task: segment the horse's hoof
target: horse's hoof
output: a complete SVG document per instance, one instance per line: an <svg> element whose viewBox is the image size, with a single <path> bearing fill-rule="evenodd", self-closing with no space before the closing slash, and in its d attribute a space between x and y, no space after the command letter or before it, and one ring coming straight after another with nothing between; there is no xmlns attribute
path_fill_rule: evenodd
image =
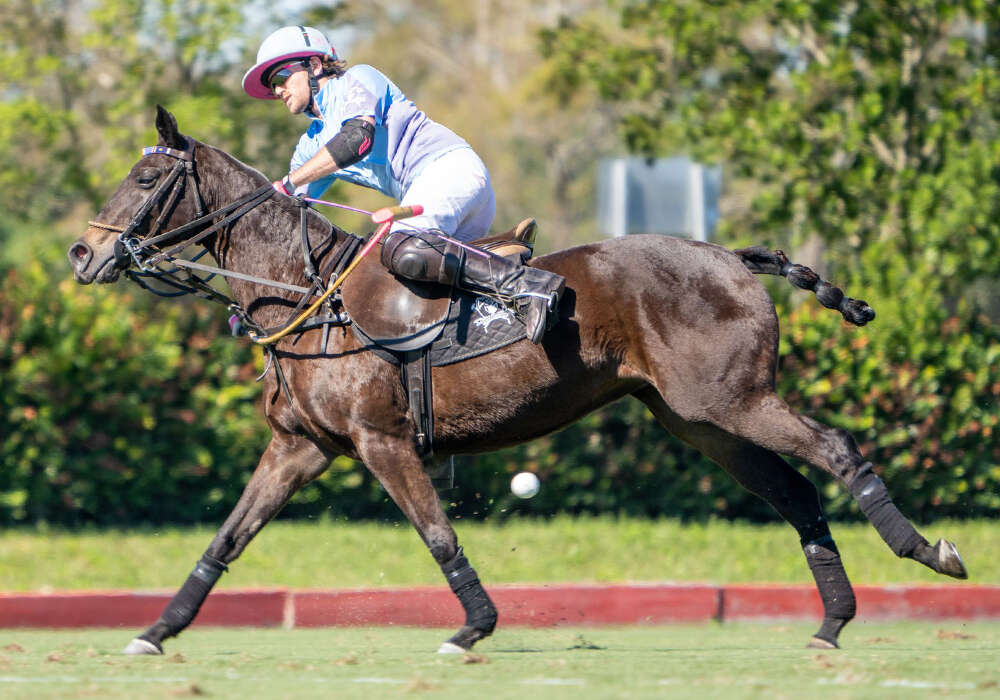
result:
<svg viewBox="0 0 1000 700"><path fill-rule="evenodd" d="M163 655L163 650L159 646L147 640L139 638L135 638L125 647L122 653L126 655Z"/></svg>
<svg viewBox="0 0 1000 700"><path fill-rule="evenodd" d="M959 579L968 579L968 574L966 568L954 544L943 539L939 539L934 548L937 556L937 572Z"/></svg>
<svg viewBox="0 0 1000 700"><path fill-rule="evenodd" d="M839 649L839 644L813 636L807 645L807 648L814 649L822 649L824 650Z"/></svg>
<svg viewBox="0 0 1000 700"><path fill-rule="evenodd" d="M451 642L444 642L438 650L437 654L465 654L467 650Z"/></svg>

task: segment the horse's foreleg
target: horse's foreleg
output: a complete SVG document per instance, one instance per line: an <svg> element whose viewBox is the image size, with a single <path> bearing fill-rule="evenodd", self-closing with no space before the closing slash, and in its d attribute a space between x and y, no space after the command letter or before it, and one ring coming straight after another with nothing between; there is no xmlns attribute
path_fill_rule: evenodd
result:
<svg viewBox="0 0 1000 700"><path fill-rule="evenodd" d="M797 532L808 564L817 586L824 609L824 620L809 644L813 648L837 648L839 633L856 614L856 599L820 504L819 494L814 485L775 453L739 439L710 424L686 422L670 410L653 389L636 395L645 402L668 431L697 449L721 466L744 487L770 504Z"/></svg>
<svg viewBox="0 0 1000 700"><path fill-rule="evenodd" d="M441 569L452 591L459 600L465 612L466 620L458 632L441 645L438 653L460 653L468 650L478 641L490 635L496 627L497 610L457 542L457 537L442 508L436 491L414 450L410 438L390 439L380 436L358 441L361 457L417 531Z"/></svg>
<svg viewBox="0 0 1000 700"><path fill-rule="evenodd" d="M966 569L953 544L942 539L932 547L894 504L885 485L875 473L870 462L866 462L852 436L845 431L826 426L810 418L796 414L776 394L768 393L738 404L739 410L719 417L714 422L728 432L773 451L802 459L834 476L847 486L861 510L896 556L914 559L939 573L958 578L967 578Z"/></svg>
<svg viewBox="0 0 1000 700"><path fill-rule="evenodd" d="M191 573L155 623L126 647L125 654L161 654L163 640L177 635L193 621L205 599L229 564L239 556L250 541L300 487L323 472L330 461L315 445L304 438L276 433L235 507Z"/></svg>

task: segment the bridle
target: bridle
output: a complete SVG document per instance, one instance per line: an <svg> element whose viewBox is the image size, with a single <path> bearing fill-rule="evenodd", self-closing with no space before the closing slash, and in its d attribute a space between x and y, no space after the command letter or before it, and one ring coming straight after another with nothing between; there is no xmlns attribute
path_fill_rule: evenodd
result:
<svg viewBox="0 0 1000 700"><path fill-rule="evenodd" d="M190 294L222 303L231 310L230 325L234 334L247 334L255 342L268 346L293 330L302 331L322 325L325 329L323 345L330 325L345 325L351 322L345 313L334 311L332 302L324 292L325 284L315 269L307 228L307 203L296 197L301 210L300 216L305 275L312 283L311 288L252 276L195 262L208 251L201 251L192 261L178 256L187 248L228 227L238 219L276 194L272 184L266 184L220 208L206 214L196 175L193 141L189 140L189 148L182 150L161 146L143 147L141 156L164 155L177 159L172 168L124 227L93 221L87 222L90 226L119 233L112 254L99 268L111 261L130 279L154 294L173 297ZM215 274L302 294L289 322L278 327L266 329L258 325L239 304L209 283ZM187 182L191 183L198 211L192 221L165 232L160 230L179 200ZM348 234L345 243L336 250L332 273L335 278L350 262L362 242L359 237ZM300 313L310 299L321 295L326 303L328 313L305 322ZM136 234L152 210L166 195L166 200L156 220L142 238ZM175 291L166 292L151 286L145 281L150 278L156 279ZM336 235L333 225L323 245ZM199 277L194 271L208 273L209 277Z"/></svg>
<svg viewBox="0 0 1000 700"><path fill-rule="evenodd" d="M276 191L269 185L265 185L225 206L206 214L196 175L192 144L183 151L163 146L146 147L142 149L143 158L150 155L167 155L177 160L168 174L135 213L125 228L92 221L88 225L120 233L114 248L115 265L126 271L133 263L141 272L149 272L159 263L175 257L180 252L226 226L273 195ZM193 220L172 230L160 233L161 228L179 199L186 182L190 182L197 204L197 212ZM170 193L157 219L142 239L136 233L151 211L163 198L169 188ZM160 246L174 244L172 248L164 250ZM183 238L192 231L198 232L189 238Z"/></svg>
<svg viewBox="0 0 1000 700"><path fill-rule="evenodd" d="M268 363L258 381L274 366L278 384L294 411L290 388L280 364L275 344L286 335L322 327L321 352L325 354L331 326L344 326L352 323L335 296L346 278L390 230L395 219L419 215L424 208L417 205L382 208L370 216L380 226L366 241L349 233L332 252L328 286L316 270L308 234L307 202L305 197L294 197L300 209L300 225L305 277L313 283L309 288L277 282L202 264L195 261L176 257L183 250L231 224L277 192L270 183L206 215L195 172L193 141L189 145L184 151L161 146L143 148L142 155L166 155L177 160L170 172L123 228L95 221L88 222L90 226L119 233L112 256L97 268L102 269L111 259L124 274L144 288L163 297L192 294L225 304L232 313L228 322L234 335L246 335L268 353ZM238 303L208 283L215 274L300 293L301 297L287 322L275 328L265 329L258 325ZM159 232L176 204L187 181L191 181L199 209L194 220L165 232ZM169 187L171 192L158 218L145 237L139 238L136 233L154 207L164 196ZM164 293L146 284L142 277L153 277L176 289L176 293ZM317 249L336 237L336 228L331 224L329 234ZM198 277L193 270L211 273L208 278ZM168 270L158 267L165 262L173 265Z"/></svg>

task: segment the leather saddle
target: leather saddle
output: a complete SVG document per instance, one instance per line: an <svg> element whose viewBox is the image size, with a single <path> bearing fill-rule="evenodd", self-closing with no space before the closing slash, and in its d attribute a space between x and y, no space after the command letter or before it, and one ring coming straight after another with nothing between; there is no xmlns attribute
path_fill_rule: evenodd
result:
<svg viewBox="0 0 1000 700"><path fill-rule="evenodd" d="M377 345L396 352L407 352L428 346L443 332L453 296L452 287L424 282L414 282L394 275L381 264L378 251L374 250L362 260L345 281L342 290L342 300L346 311L356 326ZM521 263L531 258L536 231L535 219L526 219L510 231L474 241L470 244L502 256L516 256Z"/></svg>

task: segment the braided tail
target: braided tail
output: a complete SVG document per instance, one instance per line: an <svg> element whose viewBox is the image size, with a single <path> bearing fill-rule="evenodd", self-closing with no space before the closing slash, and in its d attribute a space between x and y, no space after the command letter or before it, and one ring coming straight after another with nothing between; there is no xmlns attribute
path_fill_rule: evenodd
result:
<svg viewBox="0 0 1000 700"><path fill-rule="evenodd" d="M875 312L865 301L847 297L841 289L820 278L812 269L802 265L791 263L782 250L771 251L763 246L753 246L734 251L750 271L756 274L765 274L785 276L791 284L799 288L814 291L819 301L827 308L838 310L848 322L862 327L875 318Z"/></svg>

